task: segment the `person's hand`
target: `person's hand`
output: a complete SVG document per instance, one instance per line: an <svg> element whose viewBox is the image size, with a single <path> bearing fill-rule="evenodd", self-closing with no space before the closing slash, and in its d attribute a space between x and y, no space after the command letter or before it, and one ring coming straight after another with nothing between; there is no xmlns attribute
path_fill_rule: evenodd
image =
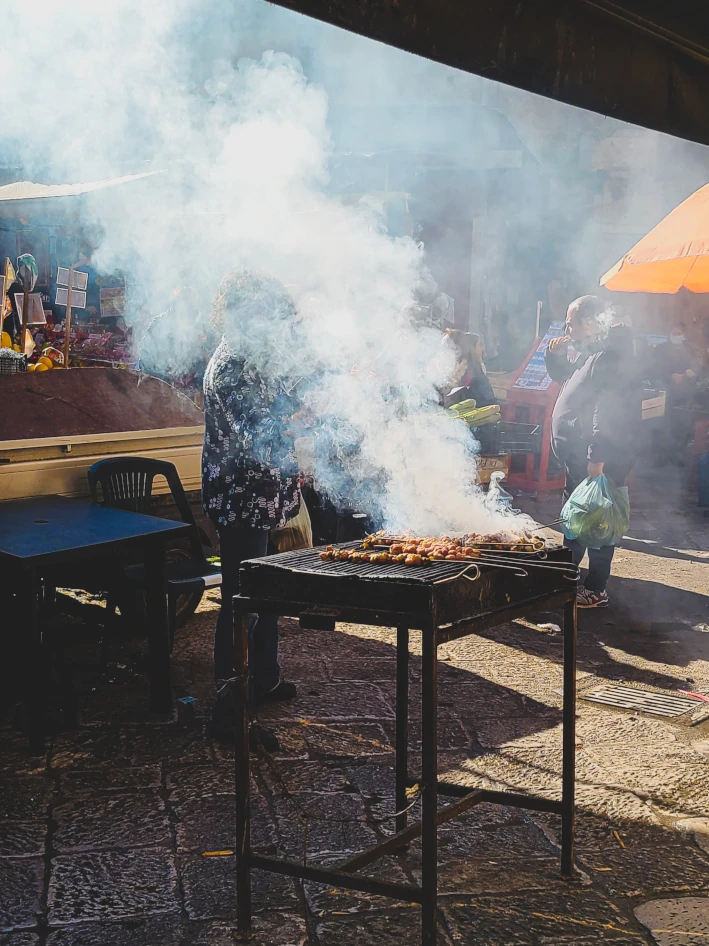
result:
<svg viewBox="0 0 709 946"><path fill-rule="evenodd" d="M696 376L695 372L691 369L687 369L684 373L685 376L693 380Z"/></svg>
<svg viewBox="0 0 709 946"><path fill-rule="evenodd" d="M679 384L683 382L684 375L680 373L673 373L672 376L672 380L675 384Z"/></svg>
<svg viewBox="0 0 709 946"><path fill-rule="evenodd" d="M553 354L557 349L569 344L571 340L569 335L565 335L563 336L551 339L548 345L548 351Z"/></svg>
<svg viewBox="0 0 709 946"><path fill-rule="evenodd" d="M587 468L588 477L593 479L603 474L604 468L604 462L595 462L589 461Z"/></svg>

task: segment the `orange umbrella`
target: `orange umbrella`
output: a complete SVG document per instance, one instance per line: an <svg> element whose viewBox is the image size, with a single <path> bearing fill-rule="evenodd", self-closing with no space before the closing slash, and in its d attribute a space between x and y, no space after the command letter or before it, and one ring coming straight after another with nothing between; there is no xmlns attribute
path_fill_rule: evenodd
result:
<svg viewBox="0 0 709 946"><path fill-rule="evenodd" d="M673 294L684 288L696 293L709 293L709 183L698 190L677 207L644 237L619 261L601 277L600 284L613 291Z"/></svg>

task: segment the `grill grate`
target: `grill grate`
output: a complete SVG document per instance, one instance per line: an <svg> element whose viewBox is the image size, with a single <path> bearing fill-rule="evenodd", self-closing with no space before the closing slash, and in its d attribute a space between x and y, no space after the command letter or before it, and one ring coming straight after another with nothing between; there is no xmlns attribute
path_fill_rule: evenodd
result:
<svg viewBox="0 0 709 946"><path fill-rule="evenodd" d="M587 701L610 706L621 709L626 709L664 717L675 717L685 714L698 706L700 701L687 697L642 690L631 687L615 684L607 684L584 694L580 697Z"/></svg>
<svg viewBox="0 0 709 946"><path fill-rule="evenodd" d="M480 563L439 561L418 566L406 566L398 563L378 564L344 561L324 561L319 558L320 549L316 548L283 553L277 557L277 563L272 556L268 561L269 566L282 568L292 571L305 571L325 575L335 575L341 577L358 577L401 580L430 584L442 579L455 577L463 572L472 564ZM337 548L361 548L361 542L338 544Z"/></svg>

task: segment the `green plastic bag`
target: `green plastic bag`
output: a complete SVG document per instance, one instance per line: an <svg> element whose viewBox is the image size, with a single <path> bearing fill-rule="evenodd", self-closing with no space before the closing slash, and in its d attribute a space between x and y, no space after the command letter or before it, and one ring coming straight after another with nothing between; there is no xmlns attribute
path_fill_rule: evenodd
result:
<svg viewBox="0 0 709 946"><path fill-rule="evenodd" d="M630 507L627 487L616 487L604 474L594 478L586 478L575 489L561 511L562 528L567 538L577 540L586 547L593 548L617 544L627 530L630 522Z"/></svg>

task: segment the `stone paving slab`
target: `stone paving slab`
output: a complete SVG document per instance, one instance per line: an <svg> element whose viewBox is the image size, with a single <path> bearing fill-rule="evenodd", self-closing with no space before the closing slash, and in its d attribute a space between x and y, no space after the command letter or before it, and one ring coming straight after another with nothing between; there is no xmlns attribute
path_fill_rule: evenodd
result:
<svg viewBox="0 0 709 946"><path fill-rule="evenodd" d="M334 632L323 631L305 632L293 629L294 623L281 619L279 623L280 632L279 649L279 657L284 666L290 666L292 660L297 667L300 661L306 671L310 661L321 661L326 653L328 663L339 659L354 660L361 658L393 658L396 633L390 629L369 627L357 625L340 624Z"/></svg>
<svg viewBox="0 0 709 946"><path fill-rule="evenodd" d="M670 833L664 828L634 825L619 826L617 833L623 845L613 836L604 838L602 829L589 843L588 832L580 843L584 849L579 855L579 861L599 886L616 895L627 897L647 896L657 893L691 891L709 889L709 859L686 843L679 833Z"/></svg>
<svg viewBox="0 0 709 946"><path fill-rule="evenodd" d="M62 774L60 784L61 793L69 796L111 791L124 793L143 790L158 790L161 784L161 767L157 764L126 768L114 767L110 769L67 771Z"/></svg>
<svg viewBox="0 0 709 946"><path fill-rule="evenodd" d="M301 719L322 720L348 719L377 720L394 717L394 711L379 687L373 684L353 683L346 686L339 684L324 683L309 688L303 695L299 695L297 701L272 704L268 704L260 708L259 715L264 722L269 721Z"/></svg>
<svg viewBox="0 0 709 946"><path fill-rule="evenodd" d="M484 749L500 749L512 747L521 748L533 748L544 747L557 748L561 743L562 734L561 725L561 714L559 710L555 719L541 719L537 716L521 716L502 720L492 719L481 719L474 722L477 740Z"/></svg>
<svg viewBox="0 0 709 946"><path fill-rule="evenodd" d="M327 915L338 915L371 911L380 911L393 908L411 907L407 902L398 902L372 894L344 889L331 885L304 883L305 896L315 918ZM411 880L394 857L387 857L381 859L358 874L403 884L410 884ZM337 859L327 859L324 864L334 864Z"/></svg>
<svg viewBox="0 0 709 946"><path fill-rule="evenodd" d="M351 794L327 794L293 793L290 803L282 798L276 799L274 804L280 841L280 847L286 856L302 859L305 850L313 858L343 853L355 853L376 843L377 837L373 830L367 826L365 809L361 798Z"/></svg>
<svg viewBox="0 0 709 946"><path fill-rule="evenodd" d="M330 681L335 683L347 685L356 681L369 681L374 682L381 686L392 685L396 678L396 661L393 653L389 656L371 656L365 661L348 658L327 659L326 666Z"/></svg>
<svg viewBox="0 0 709 946"><path fill-rule="evenodd" d="M191 920L236 919L236 887L235 860L233 856L205 858L198 855L182 859L181 870L185 910ZM290 878L261 871L252 871L252 897L254 914L268 910L289 913L299 912L299 904L294 883Z"/></svg>
<svg viewBox="0 0 709 946"><path fill-rule="evenodd" d="M47 816L48 807L53 791L53 779L41 776L5 778L0 779L0 822L4 819L20 820L25 821L32 820L45 821ZM0 754L3 768L5 770L5 761Z"/></svg>
<svg viewBox="0 0 709 946"><path fill-rule="evenodd" d="M47 939L47 946L159 946L182 946L183 927L178 915L135 920L125 923L82 923L51 931Z"/></svg>
<svg viewBox="0 0 709 946"><path fill-rule="evenodd" d="M17 932L4 934L0 932L0 946L39 946L40 941L38 934L29 932Z"/></svg>
<svg viewBox="0 0 709 946"><path fill-rule="evenodd" d="M622 786L644 795L659 806L702 818L709 810L709 765L688 749L682 747L663 752L662 759L653 758L649 753L629 748L623 756L621 749L610 753L592 748L588 751L589 757L599 765L609 783Z"/></svg>
<svg viewBox="0 0 709 946"><path fill-rule="evenodd" d="M0 758L2 762L2 778L9 780L19 779L24 776L35 776L46 777L49 754L48 751L38 754L29 754L26 735L8 725L1 725L0 730Z"/></svg>
<svg viewBox="0 0 709 946"><path fill-rule="evenodd" d="M83 923L50 932L45 946L233 946L237 938L236 924L219 921L185 921L173 916L125 923ZM252 924L252 934L248 941L256 946L266 943L265 935L269 946L302 946L307 928L302 918L280 914L266 914L254 917ZM15 942L15 937L5 943L0 935L0 946L35 946L39 939Z"/></svg>
<svg viewBox="0 0 709 946"><path fill-rule="evenodd" d="M142 674L139 679L128 684L97 687L82 695L79 710L79 717L82 725L87 727L108 725L119 726L144 723L146 715L146 708L149 704L149 685L146 677Z"/></svg>
<svg viewBox="0 0 709 946"><path fill-rule="evenodd" d="M126 755L132 764L158 763L179 764L212 762L208 746L201 731L195 727L172 726L158 726L136 730L125 730Z"/></svg>
<svg viewBox="0 0 709 946"><path fill-rule="evenodd" d="M381 944L385 943L389 946L413 946L420 941L420 909L403 908L379 916L366 914L348 919L333 916L317 921L316 928L319 946L364 946L364 944ZM438 946L450 946L450 940L444 928L439 926Z"/></svg>
<svg viewBox="0 0 709 946"><path fill-rule="evenodd" d="M689 897L685 898L651 901L636 908L635 913L639 921L648 928L657 946L693 946L709 939L709 897Z"/></svg>
<svg viewBox="0 0 709 946"><path fill-rule="evenodd" d="M313 689L320 685L331 682L329 662L315 657L311 659L303 659L295 654L287 658L288 672L288 679L295 683L300 696L306 695L309 689ZM282 652L282 645L279 650Z"/></svg>
<svg viewBox="0 0 709 946"><path fill-rule="evenodd" d="M275 772L269 765L263 764L259 766L261 776L271 792L279 794L281 780L290 792L333 793L343 792L351 780L350 775L351 770L346 763L295 760L278 757L274 759ZM357 765L350 768L357 770Z"/></svg>
<svg viewBox="0 0 709 946"><path fill-rule="evenodd" d="M54 847L60 853L121 848L129 849L169 845L171 838L168 816L164 803L155 791L129 794L105 794L78 799L53 808L53 817L57 825L53 841Z"/></svg>
<svg viewBox="0 0 709 946"><path fill-rule="evenodd" d="M301 917L290 914L279 914L265 913L253 917L250 941L251 946L304 946L307 939L307 930L305 922Z"/></svg>
<svg viewBox="0 0 709 946"><path fill-rule="evenodd" d="M177 844L178 853L202 853L206 851L218 851L235 848L235 795L221 794L199 798L186 802L175 809ZM251 847L256 850L274 852L278 841L274 824L264 799L258 793L251 797Z"/></svg>
<svg viewBox="0 0 709 946"><path fill-rule="evenodd" d="M225 763L217 765L200 763L196 764L170 764L166 776L166 786L171 798L175 803L215 794L233 793L235 776L233 761L232 764Z"/></svg>
<svg viewBox="0 0 709 946"><path fill-rule="evenodd" d="M589 888L569 887L567 891L532 891L518 896L478 897L467 900L446 898L442 904L450 924L453 942L459 944L483 943L487 946L534 946L538 944L579 943L582 937L593 943L645 943L644 936L636 931L634 921L616 910L611 902Z"/></svg>
<svg viewBox="0 0 709 946"><path fill-rule="evenodd" d="M440 856L439 887L440 895L478 895L522 893L533 890L551 890L563 888L566 882L561 878L559 856L516 858L508 851L506 856L498 855L497 859L482 859L473 861L456 856L454 851L449 854L445 849ZM420 870L415 874L420 877Z"/></svg>
<svg viewBox="0 0 709 946"><path fill-rule="evenodd" d="M461 719L454 711L445 708L439 712L437 730L439 750L457 749L474 746L474 737L466 727ZM412 751L420 751L422 736L420 716L412 715L409 721L409 746ZM394 741L394 721L385 727L390 734L390 738Z"/></svg>
<svg viewBox="0 0 709 946"><path fill-rule="evenodd" d="M0 857L26 856L40 856L44 854L45 846L46 825L41 822L19 822L5 821L0 823ZM0 889L0 898L3 893Z"/></svg>
<svg viewBox="0 0 709 946"><path fill-rule="evenodd" d="M44 865L42 860L38 858L0 858L0 931L5 931L33 927L40 912L44 872Z"/></svg>
<svg viewBox="0 0 709 946"><path fill-rule="evenodd" d="M304 723L281 724L273 726L280 741L283 754L293 756L308 755L313 758L335 759L342 758L352 759L365 755L391 755L393 750L390 738L381 724L373 723L348 724L335 721L327 723L308 721ZM233 760L233 749L230 756Z"/></svg>
<svg viewBox="0 0 709 946"><path fill-rule="evenodd" d="M51 766L53 770L127 766L129 762L125 759L123 738L117 729L82 729L60 734L54 738L49 756Z"/></svg>
<svg viewBox="0 0 709 946"><path fill-rule="evenodd" d="M53 860L49 886L48 917L50 925L70 924L79 921L106 921L178 912L180 908L177 896L177 875L172 855L166 850L141 849L131 852L89 852L76 855L62 855Z"/></svg>
<svg viewBox="0 0 709 946"><path fill-rule="evenodd" d="M541 832L533 832L527 824L495 827L473 826L455 821L439 829L439 890L441 894L492 893L558 885L560 876L559 856ZM421 879L421 843L417 840L408 849L405 859L405 864L419 883Z"/></svg>

